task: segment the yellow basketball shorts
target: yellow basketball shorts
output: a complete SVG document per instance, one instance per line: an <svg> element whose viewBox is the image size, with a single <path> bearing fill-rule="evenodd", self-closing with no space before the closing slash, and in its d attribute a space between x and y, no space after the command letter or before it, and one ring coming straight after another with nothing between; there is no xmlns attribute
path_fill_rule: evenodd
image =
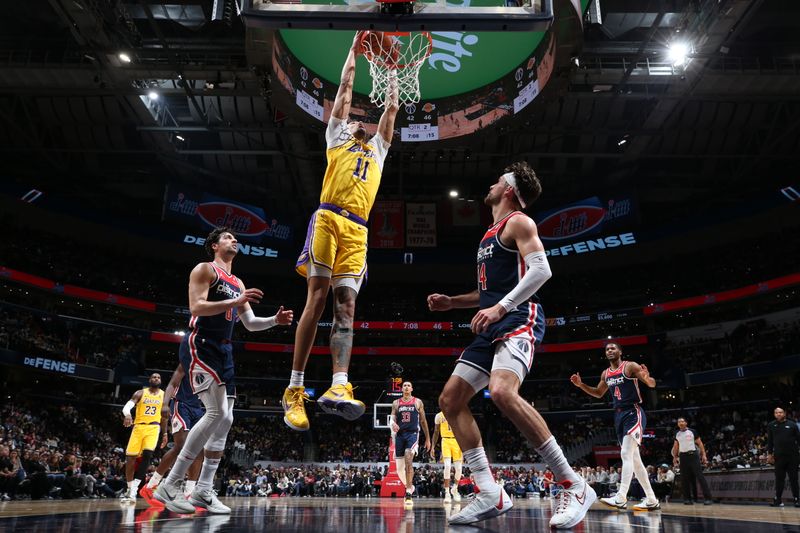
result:
<svg viewBox="0 0 800 533"><path fill-rule="evenodd" d="M158 443L158 438L160 431L160 425L156 424L135 424L133 428L126 451L126 456L139 456L145 450L154 451Z"/></svg>
<svg viewBox="0 0 800 533"><path fill-rule="evenodd" d="M338 213L325 209L318 209L311 217L305 243L296 265L296 272L307 278L311 271L313 276L329 270L333 279L342 278L354 278L360 280L365 276L367 268L366 258L368 230L365 226L353 221Z"/></svg>
<svg viewBox="0 0 800 533"><path fill-rule="evenodd" d="M454 461L463 461L463 455L461 450L455 438L442 438L442 458L450 458Z"/></svg>

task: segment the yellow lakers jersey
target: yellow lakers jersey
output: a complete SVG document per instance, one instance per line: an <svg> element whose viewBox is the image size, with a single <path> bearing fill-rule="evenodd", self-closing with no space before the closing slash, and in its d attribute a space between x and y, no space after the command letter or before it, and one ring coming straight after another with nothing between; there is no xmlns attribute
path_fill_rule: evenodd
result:
<svg viewBox="0 0 800 533"><path fill-rule="evenodd" d="M144 388L142 396L136 406L136 410L134 424L144 424L159 423L161 419L161 412L164 395L164 391L159 389L156 394L150 393L149 388Z"/></svg>
<svg viewBox="0 0 800 533"><path fill-rule="evenodd" d="M443 413L439 412L436 416L435 422L440 425L440 436L448 438L454 438L454 434L449 424L446 420Z"/></svg>
<svg viewBox="0 0 800 533"><path fill-rule="evenodd" d="M326 135L328 141L327 158L328 163L322 186L320 201L324 203L331 203L367 220L378 191L381 179L383 164L389 146L378 134L365 143L356 140L349 132L346 121L331 117Z"/></svg>

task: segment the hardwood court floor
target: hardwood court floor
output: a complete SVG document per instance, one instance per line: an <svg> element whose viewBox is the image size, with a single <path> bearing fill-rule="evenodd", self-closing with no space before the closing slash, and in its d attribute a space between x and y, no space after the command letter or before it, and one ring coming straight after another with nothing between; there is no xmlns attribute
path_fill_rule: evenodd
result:
<svg viewBox="0 0 800 533"><path fill-rule="evenodd" d="M233 509L231 516L199 514L189 517L147 508L147 504L140 500L136 507L123 505L111 500L80 500L7 502L0 504L0 533L126 532L227 533L250 531L264 531L284 533L415 533L440 532L473 533L546 532L551 514L550 500L515 500L513 509L503 516L471 526L448 526L445 518L459 506L444 505L437 499L415 499L413 509L405 509L401 500L364 498L229 498L222 500ZM617 512L596 503L576 530L587 533L621 532L626 533L733 533L800 532L800 509L790 507L775 509L765 506L733 505L691 506L669 503L659 512Z"/></svg>

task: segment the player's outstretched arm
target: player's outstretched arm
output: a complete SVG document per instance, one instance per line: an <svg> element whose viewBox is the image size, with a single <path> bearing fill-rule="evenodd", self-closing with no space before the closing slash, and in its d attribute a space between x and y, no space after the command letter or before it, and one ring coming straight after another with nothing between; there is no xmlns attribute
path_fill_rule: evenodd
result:
<svg viewBox="0 0 800 533"><path fill-rule="evenodd" d="M263 292L255 288L244 290L238 298L212 302L208 302L208 290L215 279L215 275L211 266L207 263L200 263L191 271L189 285L189 306L192 316L211 316L223 313L234 307L240 307L251 302L258 303L263 296Z"/></svg>
<svg viewBox="0 0 800 533"><path fill-rule="evenodd" d="M579 373L575 373L570 377L570 381L577 387L587 394L596 398L602 398L608 390L608 386L604 379L605 371L604 371L599 382L597 387L593 387L583 383Z"/></svg>
<svg viewBox="0 0 800 533"><path fill-rule="evenodd" d="M396 73L393 71L389 73L389 82L387 103L384 111L379 121L377 133L390 145L393 137L395 120L399 109L399 98L397 78Z"/></svg>
<svg viewBox="0 0 800 533"><path fill-rule="evenodd" d="M626 366L626 370L630 369L631 376L636 378L651 388L656 386L656 382L654 378L651 377L647 368L645 365L632 362L628 362Z"/></svg>
<svg viewBox="0 0 800 533"><path fill-rule="evenodd" d="M477 290L457 296L452 296L436 293L432 294L427 297L428 308L432 311L448 311L457 308L471 308L478 307L479 303L479 291Z"/></svg>
<svg viewBox="0 0 800 533"><path fill-rule="evenodd" d="M123 406L122 411L124 418L123 423L124 427L130 427L133 423L131 411L141 399L143 394L141 389L134 393L129 401Z"/></svg>
<svg viewBox="0 0 800 533"><path fill-rule="evenodd" d="M332 116L338 119L344 120L348 118L352 101L352 95L355 73L356 58L361 52L361 42L365 33L364 31L358 31L355 36L347 57L343 66L340 83L332 110Z"/></svg>
<svg viewBox="0 0 800 533"><path fill-rule="evenodd" d="M259 331L269 329L277 325L290 325L293 320L293 310L285 310L281 305L276 315L269 317L256 317L251 308L249 303L245 302L242 306L238 307L237 311L240 319L245 328L249 331ZM240 279L240 287L243 294L247 291Z"/></svg>

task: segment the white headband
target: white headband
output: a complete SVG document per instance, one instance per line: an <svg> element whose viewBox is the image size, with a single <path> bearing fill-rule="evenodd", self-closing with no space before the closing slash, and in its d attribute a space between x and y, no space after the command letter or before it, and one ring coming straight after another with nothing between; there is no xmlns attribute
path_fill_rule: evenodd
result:
<svg viewBox="0 0 800 533"><path fill-rule="evenodd" d="M506 183L513 188L515 195L523 209L527 207L526 203L522 198L520 194L516 184L516 180L513 172L510 172L500 176L505 179Z"/></svg>

